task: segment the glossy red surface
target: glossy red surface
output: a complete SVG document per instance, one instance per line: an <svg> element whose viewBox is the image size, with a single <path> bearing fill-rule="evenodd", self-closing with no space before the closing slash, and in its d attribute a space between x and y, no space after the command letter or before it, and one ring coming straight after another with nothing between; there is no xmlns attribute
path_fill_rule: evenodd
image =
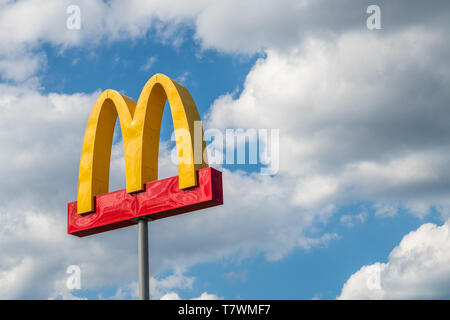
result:
<svg viewBox="0 0 450 320"><path fill-rule="evenodd" d="M147 183L143 192L131 195L127 193L125 189L95 196L95 212L79 215L77 211L77 201L68 203L68 233L81 237L132 225L137 224L136 218L143 217L148 217L154 220L223 204L222 179L221 172L212 168L207 168L198 170L198 187L186 190L180 190L178 186L178 176Z"/></svg>

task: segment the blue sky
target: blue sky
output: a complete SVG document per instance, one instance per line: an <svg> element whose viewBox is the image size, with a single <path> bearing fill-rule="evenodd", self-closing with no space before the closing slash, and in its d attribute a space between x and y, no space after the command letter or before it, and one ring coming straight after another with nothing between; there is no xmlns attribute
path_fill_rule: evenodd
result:
<svg viewBox="0 0 450 320"><path fill-rule="evenodd" d="M371 299L450 298L449 212L450 98L447 88L450 83L449 46L446 40L450 8L444 1L428 5L428 14L422 14L422 1L379 1L382 29L371 30L366 24L368 2L342 1L341 6L330 8L330 2L266 1L263 7L257 3L193 1L189 6L183 2L132 1L125 5L119 1L33 1L0 2L0 40L7 45L0 49L0 149L0 295L0 299L104 299L136 299L137 270L136 227L131 227L80 239L66 234L66 203L76 199L77 174L84 130L93 104L103 89L114 89L136 100L147 80L155 73L165 74L185 85L193 96L206 129L279 129L279 169L273 176L259 174L264 164L216 165L224 174L224 206L150 223L151 298L268 299ZM176 175L176 165L169 160L173 124L166 106L161 133L160 177ZM113 145L110 190L125 187L122 141L119 132ZM71 30L66 28L66 8L73 3L81 9L81 30ZM81 290L67 288L67 266L78 265L81 271ZM368 283L375 278L376 289Z"/></svg>

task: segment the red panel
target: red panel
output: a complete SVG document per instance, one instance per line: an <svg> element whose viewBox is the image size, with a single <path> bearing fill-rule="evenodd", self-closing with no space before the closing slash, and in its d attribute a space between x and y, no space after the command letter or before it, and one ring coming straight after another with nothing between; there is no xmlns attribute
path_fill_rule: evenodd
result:
<svg viewBox="0 0 450 320"><path fill-rule="evenodd" d="M77 202L68 202L68 233L81 237L128 226L136 224L135 218L142 217L148 217L154 220L222 204L223 204L222 181L221 172L211 168L207 168L198 170L198 187L182 191L178 187L178 176L147 183L143 192L131 195L122 190L96 196L95 201L96 212L81 215L77 214Z"/></svg>

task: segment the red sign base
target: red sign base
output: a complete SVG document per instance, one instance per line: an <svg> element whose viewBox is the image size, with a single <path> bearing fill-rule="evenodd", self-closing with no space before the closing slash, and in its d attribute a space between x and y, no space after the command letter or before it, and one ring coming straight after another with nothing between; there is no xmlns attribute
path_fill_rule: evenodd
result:
<svg viewBox="0 0 450 320"><path fill-rule="evenodd" d="M145 191L134 194L128 194L125 190L121 190L99 195L95 199L95 212L79 215L77 211L77 201L68 203L68 233L80 237L86 236L120 228L137 224L136 218L145 217L155 220L223 204L222 177L221 172L212 168L207 168L198 170L198 187L182 191L178 187L178 176L151 182L145 184Z"/></svg>

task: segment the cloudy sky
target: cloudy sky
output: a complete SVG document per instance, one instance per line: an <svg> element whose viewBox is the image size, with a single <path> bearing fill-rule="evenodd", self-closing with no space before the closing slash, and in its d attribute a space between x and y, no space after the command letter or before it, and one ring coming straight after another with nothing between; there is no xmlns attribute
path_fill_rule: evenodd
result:
<svg viewBox="0 0 450 320"><path fill-rule="evenodd" d="M155 73L163 73L185 84L195 100L206 129L279 129L279 167L274 175L261 175L263 165L212 165L223 171L225 205L150 223L151 294L153 299L383 299L450 298L450 44L449 40L450 3L446 1L348 1L296 0L200 1L0 0L0 266L0 299L135 299L137 295L137 227L131 227L83 238L66 235L67 202L76 200L79 161L86 122L96 99L103 90L112 88L136 100L146 81ZM159 177L175 176L178 168L170 160L172 127L170 112L164 112ZM113 145L110 190L123 189L125 184L122 138L118 131ZM81 290L72 290L67 286L68 266L77 265L81 271ZM371 4L380 8L380 28L373 28L374 11L366 11Z"/></svg>

